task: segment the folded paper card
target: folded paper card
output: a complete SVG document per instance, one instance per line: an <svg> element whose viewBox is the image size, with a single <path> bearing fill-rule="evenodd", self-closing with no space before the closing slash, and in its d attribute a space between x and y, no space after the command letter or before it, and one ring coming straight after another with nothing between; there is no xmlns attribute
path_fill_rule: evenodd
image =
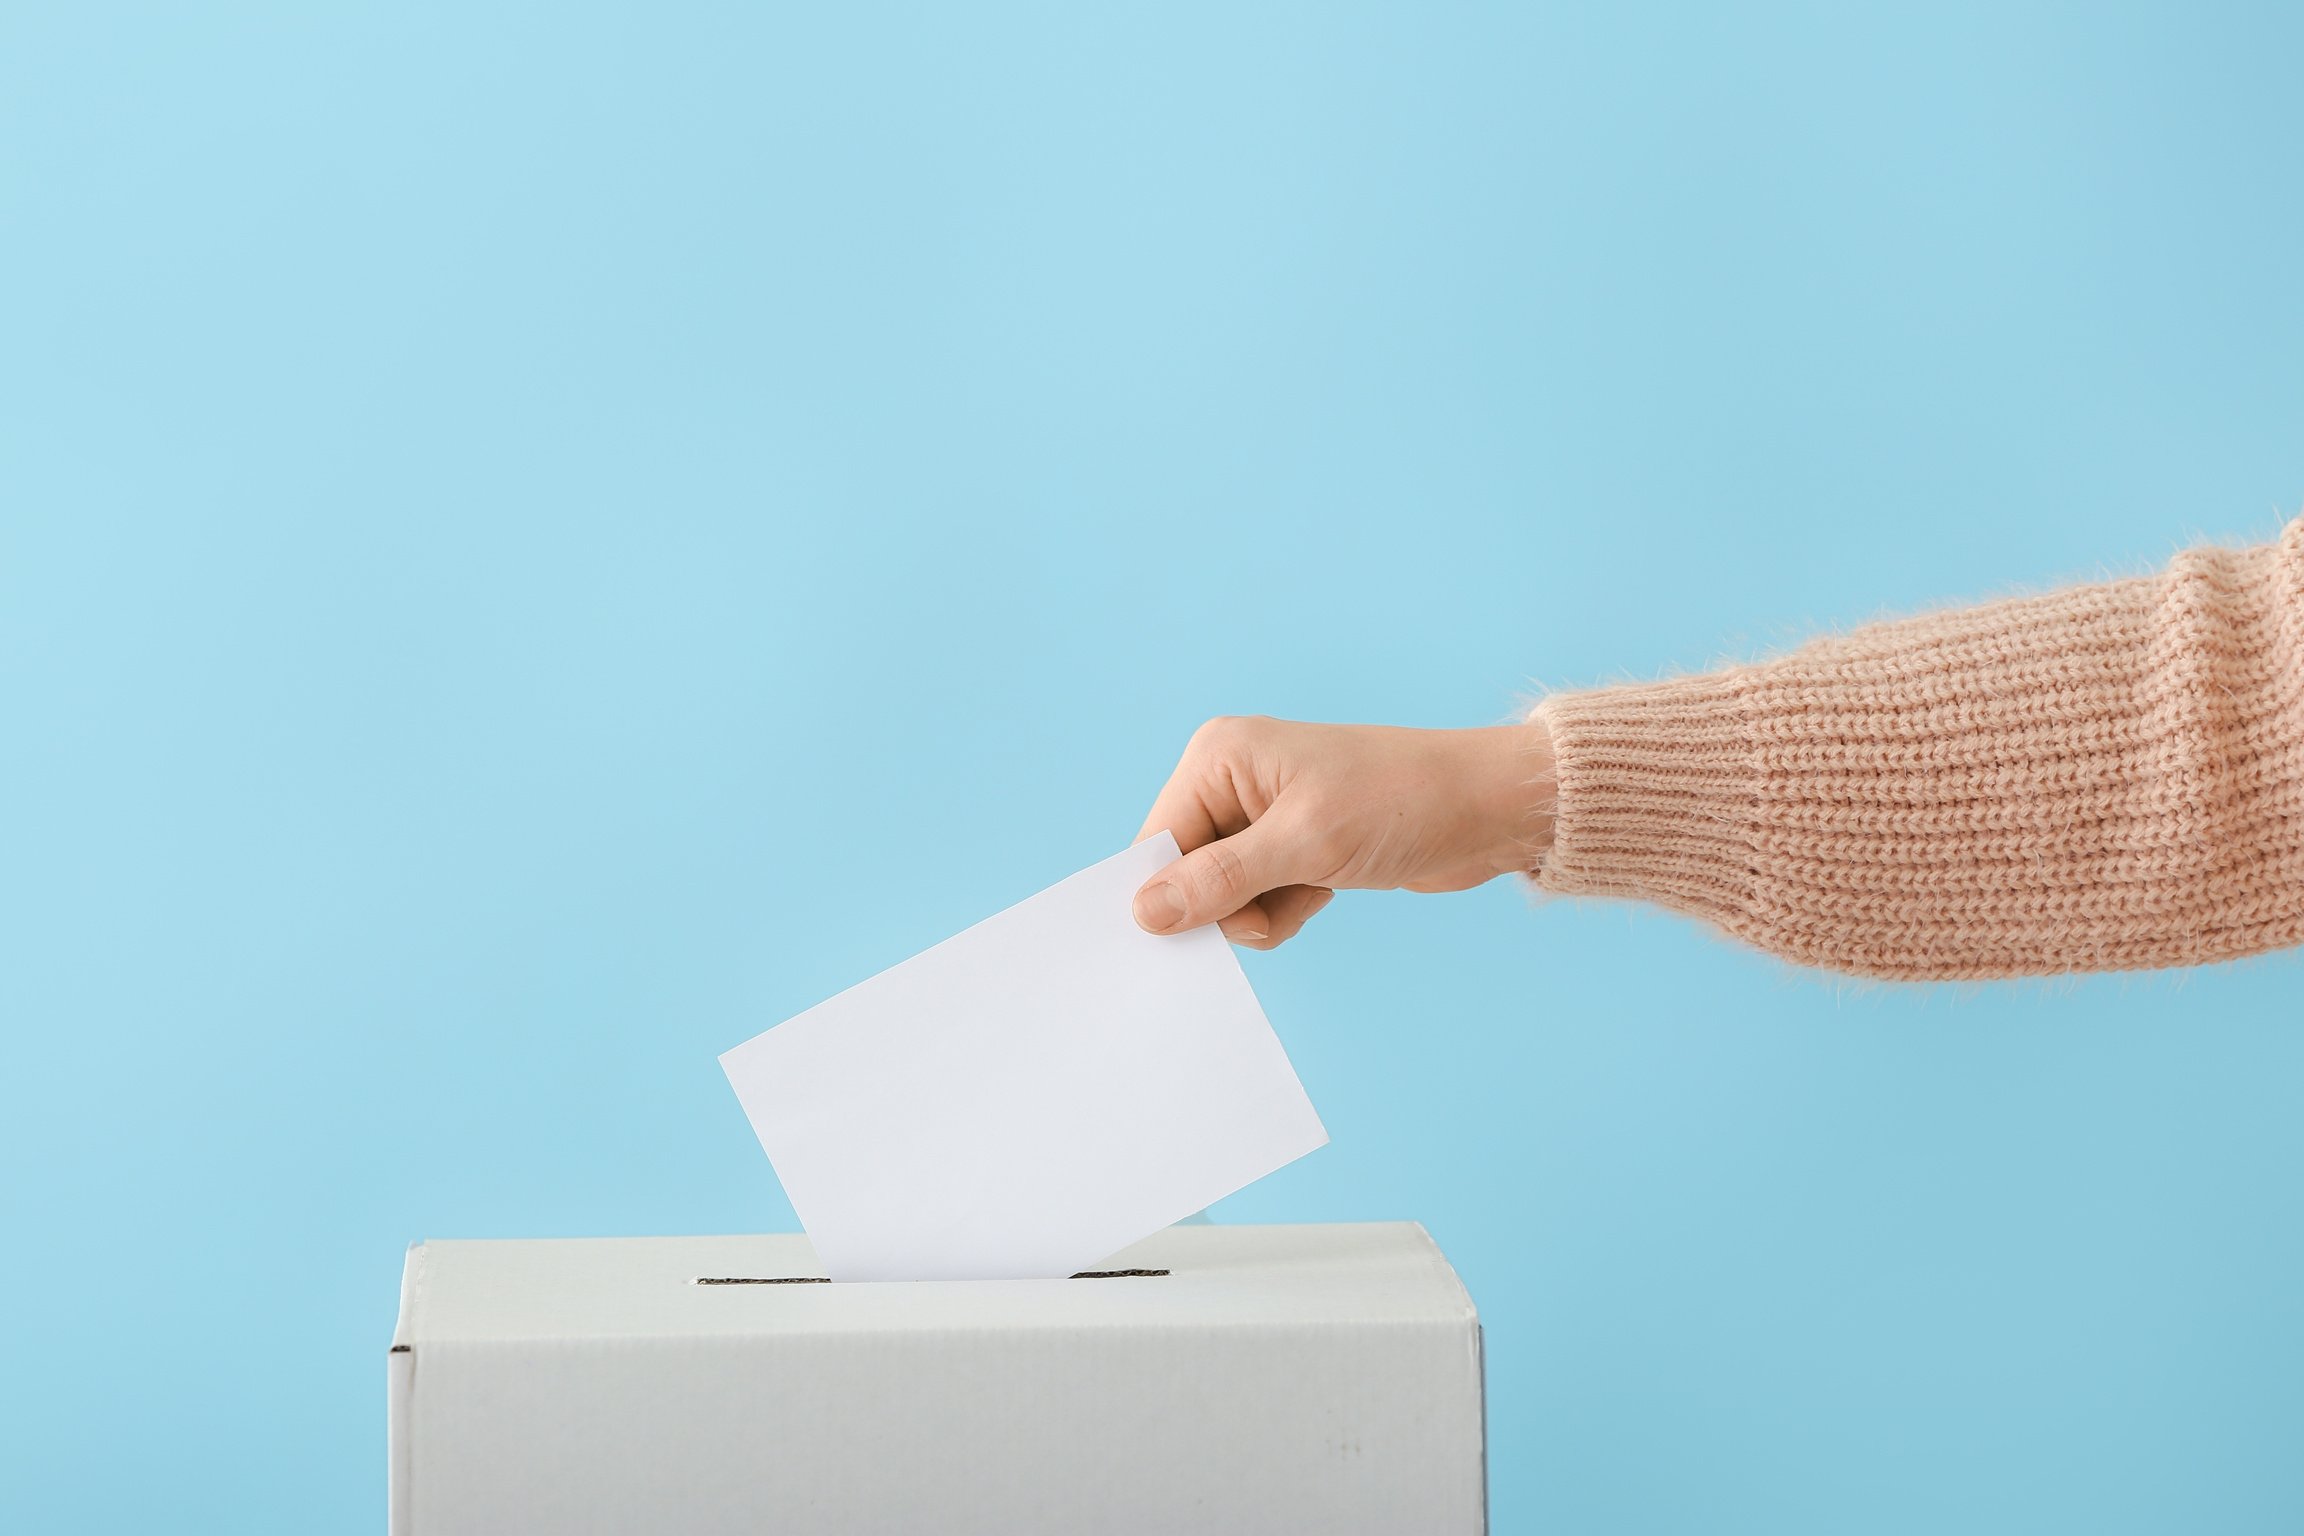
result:
<svg viewBox="0 0 2304 1536"><path fill-rule="evenodd" d="M1005 1279L1069 1276L1324 1144L1327 1137L1226 940L1213 927L1161 938L1140 931L1129 910L1136 887L1178 855L1165 831L1069 878L727 1052L720 1060L827 1273L836 1280Z"/></svg>

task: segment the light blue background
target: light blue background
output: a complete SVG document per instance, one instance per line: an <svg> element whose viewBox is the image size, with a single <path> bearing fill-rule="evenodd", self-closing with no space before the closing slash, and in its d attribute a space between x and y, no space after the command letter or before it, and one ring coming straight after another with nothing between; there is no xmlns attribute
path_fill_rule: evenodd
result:
<svg viewBox="0 0 2304 1536"><path fill-rule="evenodd" d="M420 1236L720 1232L792 1223L712 1058L724 1047L1124 843L1193 725L1217 711L1442 725L1499 719L1522 689L1697 666L1882 612L2157 561L2190 536L2266 537L2304 500L2302 28L2270 7L1321 7L990 7L31 5L0 19L0 995L7 1055L0 1527L374 1531L383 1517L383 1363L404 1242ZM1496 1528L1508 1532L2295 1531L2304 1521L2304 969L2291 957L2187 976L1951 990L1866 989L1795 973L1652 912L1530 905L1506 884L1454 899L1348 895L1287 951L1246 961L1335 1145L1223 1205L1221 1220L1422 1219L1460 1266L1488 1321Z"/></svg>

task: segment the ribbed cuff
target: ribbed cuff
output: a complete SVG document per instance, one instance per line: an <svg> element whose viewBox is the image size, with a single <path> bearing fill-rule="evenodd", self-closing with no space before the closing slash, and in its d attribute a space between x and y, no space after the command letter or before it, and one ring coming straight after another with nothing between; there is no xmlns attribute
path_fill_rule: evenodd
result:
<svg viewBox="0 0 2304 1536"><path fill-rule="evenodd" d="M1547 697L1530 714L1549 729L1558 786L1552 842L1532 873L1539 887L1555 894L1637 898L1668 906L1741 934L1753 924L1755 876L1755 814L1761 779L1746 709L1747 669Z"/></svg>

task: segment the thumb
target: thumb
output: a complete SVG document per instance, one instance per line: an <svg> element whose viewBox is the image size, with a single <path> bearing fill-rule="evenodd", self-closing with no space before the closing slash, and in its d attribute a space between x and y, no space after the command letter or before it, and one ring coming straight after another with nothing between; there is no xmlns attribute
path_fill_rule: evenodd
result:
<svg viewBox="0 0 2304 1536"><path fill-rule="evenodd" d="M1149 879L1134 896L1133 913L1139 926L1154 934L1176 933L1228 917L1266 891L1295 882L1296 877L1286 871L1287 840L1268 819L1190 852Z"/></svg>

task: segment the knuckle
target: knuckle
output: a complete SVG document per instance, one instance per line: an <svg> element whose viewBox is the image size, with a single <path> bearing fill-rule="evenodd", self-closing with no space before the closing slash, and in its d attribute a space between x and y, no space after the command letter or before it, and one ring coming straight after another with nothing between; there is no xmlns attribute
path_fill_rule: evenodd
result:
<svg viewBox="0 0 2304 1536"><path fill-rule="evenodd" d="M1264 735L1274 722L1270 716L1223 715L1208 718L1193 733L1189 746L1202 751L1220 753L1247 745Z"/></svg>
<svg viewBox="0 0 2304 1536"><path fill-rule="evenodd" d="M1237 717L1218 716L1207 719L1194 731L1189 744L1189 749L1205 753L1219 752L1233 738L1237 729Z"/></svg>
<svg viewBox="0 0 2304 1536"><path fill-rule="evenodd" d="M1199 893L1212 904L1222 905L1227 911L1254 893L1247 891L1247 871L1238 853L1228 842L1216 842L1207 848L1200 868Z"/></svg>

